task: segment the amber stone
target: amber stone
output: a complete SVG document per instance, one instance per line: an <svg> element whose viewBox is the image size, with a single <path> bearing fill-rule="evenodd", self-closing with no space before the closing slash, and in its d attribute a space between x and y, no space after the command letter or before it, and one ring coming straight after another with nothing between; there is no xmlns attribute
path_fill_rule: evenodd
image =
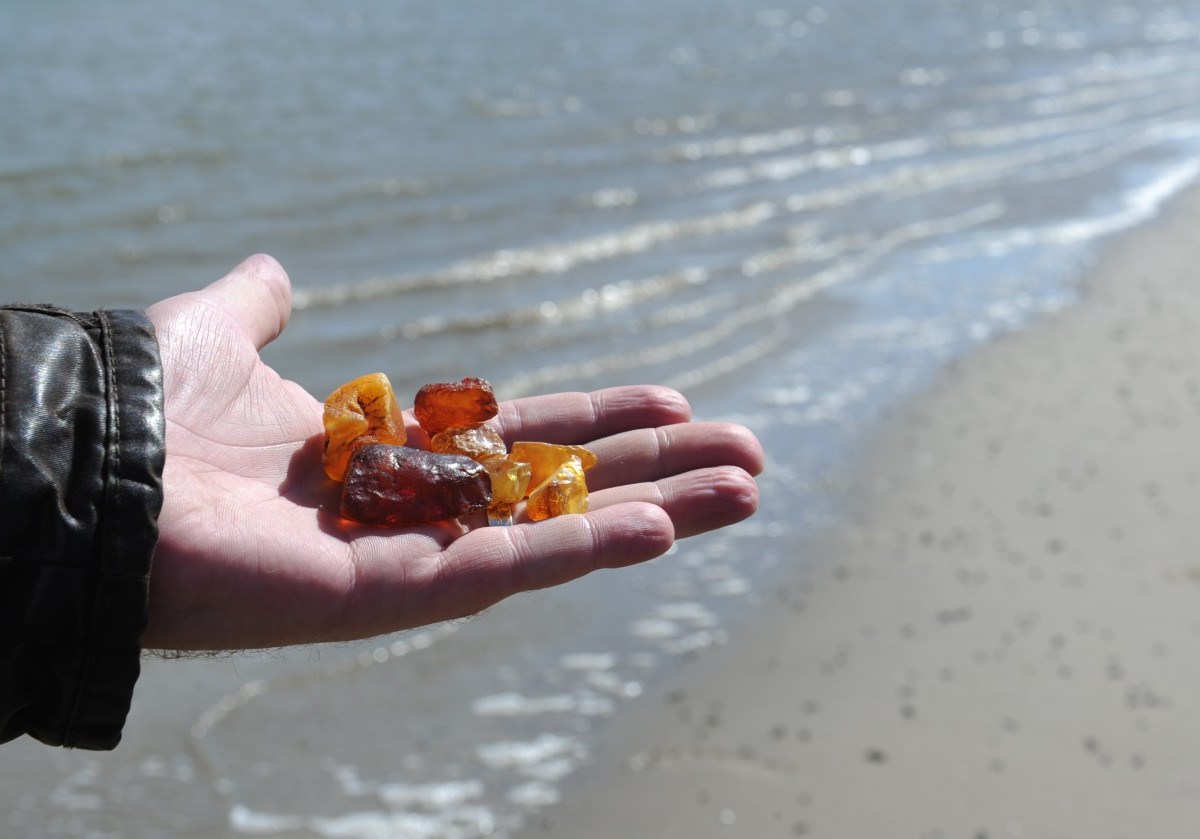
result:
<svg viewBox="0 0 1200 839"><path fill-rule="evenodd" d="M346 519L365 524L400 527L454 518L485 509L492 497L491 480L486 467L464 456L429 452L404 446L374 444L360 447L351 458L346 474L341 503L341 515Z"/></svg>
<svg viewBox="0 0 1200 839"><path fill-rule="evenodd" d="M549 477L530 491L526 509L527 516L534 522L557 516L573 513L586 513L588 509L588 494L584 472L584 467L579 457L571 454Z"/></svg>
<svg viewBox="0 0 1200 839"><path fill-rule="evenodd" d="M511 455L504 458L493 458L483 463L491 478L492 499L488 507L489 525L511 525L515 505L524 498L529 484L531 469L529 464L515 459Z"/></svg>
<svg viewBox="0 0 1200 839"><path fill-rule="evenodd" d="M414 403L414 413L421 427L431 436L450 428L474 426L487 421L498 414L498 405L491 385L485 380L478 378L465 378L458 382L432 383L421 388L416 395Z"/></svg>
<svg viewBox="0 0 1200 839"><path fill-rule="evenodd" d="M507 449L498 432L490 426L483 424L465 428L451 428L436 434L431 438L430 447L432 451L441 453L460 454L481 462L504 457L507 453Z"/></svg>
<svg viewBox="0 0 1200 839"><path fill-rule="evenodd" d="M326 474L334 480L342 480L353 451L361 446L376 443L403 445L407 438L402 416L389 380L384 373L372 373L357 378L337 388L325 401L323 420L325 432L325 442L322 462Z"/></svg>
<svg viewBox="0 0 1200 839"><path fill-rule="evenodd" d="M597 462L596 455L585 447L526 441L518 441L513 444L511 454L514 459L529 463L532 467L530 487L536 487L556 472L563 463L573 456L578 458L584 470L592 468Z"/></svg>

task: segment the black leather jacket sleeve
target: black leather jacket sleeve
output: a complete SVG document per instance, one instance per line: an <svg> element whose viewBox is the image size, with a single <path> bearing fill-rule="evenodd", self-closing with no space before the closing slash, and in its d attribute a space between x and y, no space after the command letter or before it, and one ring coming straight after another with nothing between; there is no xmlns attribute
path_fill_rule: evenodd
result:
<svg viewBox="0 0 1200 839"><path fill-rule="evenodd" d="M48 306L0 306L0 743L27 734L47 744L88 749L113 749L119 741L140 667L140 636L145 624L149 573L162 499L161 479L165 449L161 367L153 327L143 313L131 311L68 312Z"/></svg>

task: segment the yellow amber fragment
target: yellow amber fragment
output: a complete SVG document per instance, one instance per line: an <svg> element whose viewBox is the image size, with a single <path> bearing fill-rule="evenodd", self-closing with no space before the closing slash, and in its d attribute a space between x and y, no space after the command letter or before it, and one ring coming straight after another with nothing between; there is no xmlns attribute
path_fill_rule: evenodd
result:
<svg viewBox="0 0 1200 839"><path fill-rule="evenodd" d="M526 507L526 513L531 521L540 521L556 516L573 513L586 513L588 509L588 494L584 472L584 467L579 457L571 454L551 476L531 490Z"/></svg>
<svg viewBox="0 0 1200 839"><path fill-rule="evenodd" d="M505 458L488 460L483 464L490 474L492 483L492 504L504 504L512 506L524 498L530 481L531 471L529 464L515 459L511 455Z"/></svg>
<svg viewBox="0 0 1200 839"><path fill-rule="evenodd" d="M513 444L511 455L514 459L526 462L532 466L530 487L537 487L553 474L572 456L577 457L583 470L592 468L597 462L596 455L584 447L525 441L518 441Z"/></svg>
<svg viewBox="0 0 1200 839"><path fill-rule="evenodd" d="M325 443L322 461L325 472L332 480L343 480L351 455L361 446L376 443L403 445L407 437L402 415L389 380L384 373L372 373L357 378L340 386L325 401L323 419L325 434Z"/></svg>
<svg viewBox="0 0 1200 839"><path fill-rule="evenodd" d="M514 506L524 498L529 484L531 469L529 464L515 459L511 456L503 458L493 458L483 463L491 478L492 497L487 509L490 525L511 525Z"/></svg>
<svg viewBox="0 0 1200 839"><path fill-rule="evenodd" d="M440 453L464 455L482 463L495 458L503 458L507 453L506 447L498 432L488 425L481 424L465 428L451 428L433 435L430 442L431 451Z"/></svg>

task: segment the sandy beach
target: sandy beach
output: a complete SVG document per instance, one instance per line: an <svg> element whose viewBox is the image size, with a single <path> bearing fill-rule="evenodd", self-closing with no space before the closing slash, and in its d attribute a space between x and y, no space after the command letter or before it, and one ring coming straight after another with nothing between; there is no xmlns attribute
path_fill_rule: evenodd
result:
<svg viewBox="0 0 1200 839"><path fill-rule="evenodd" d="M1200 328L1200 189L1175 199L1158 220L1109 245L1087 282L1082 303L991 344L958 363L891 419L849 473L845 524L803 546L794 578L766 597L753 622L733 633L730 643L670 672L601 738L592 762L569 781L562 800L525 831L529 837L873 837L939 839L1178 837L1194 833L1200 820Z"/></svg>

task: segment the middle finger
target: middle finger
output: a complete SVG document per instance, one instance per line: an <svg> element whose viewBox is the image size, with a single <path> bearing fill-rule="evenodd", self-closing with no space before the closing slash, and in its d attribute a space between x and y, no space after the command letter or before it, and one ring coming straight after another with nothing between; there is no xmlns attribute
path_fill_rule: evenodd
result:
<svg viewBox="0 0 1200 839"><path fill-rule="evenodd" d="M691 422L629 431L598 440L587 445L597 456L598 463L586 475L589 490L598 490L626 484L654 481L666 477L709 467L735 466L752 475L760 474L763 463L763 453L760 443L747 428L735 424L715 422Z"/></svg>

